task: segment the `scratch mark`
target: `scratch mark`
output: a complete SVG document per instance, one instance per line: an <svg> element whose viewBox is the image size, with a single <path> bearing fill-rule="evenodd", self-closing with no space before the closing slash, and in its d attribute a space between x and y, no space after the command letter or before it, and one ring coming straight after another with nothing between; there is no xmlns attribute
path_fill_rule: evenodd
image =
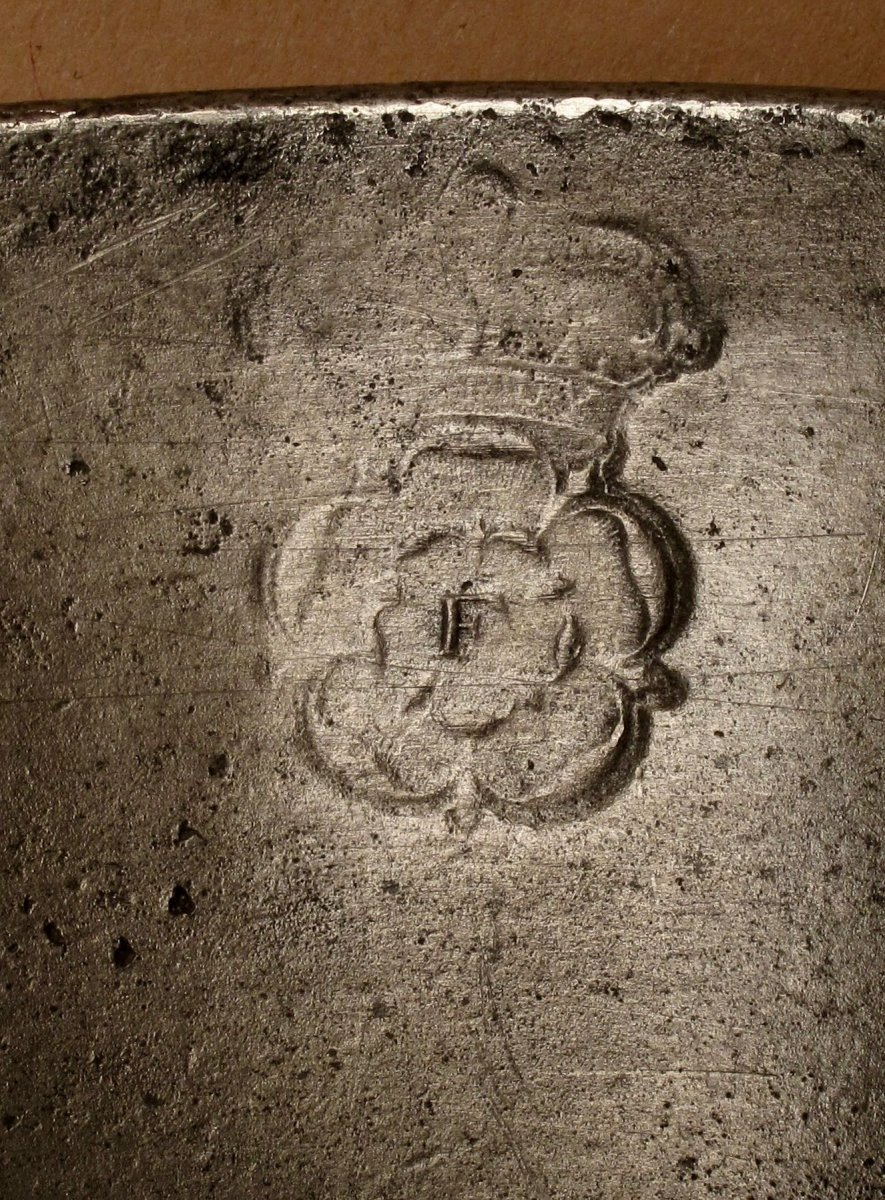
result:
<svg viewBox="0 0 885 1200"><path fill-rule="evenodd" d="M878 558L882 539L883 524L880 519L876 541L870 563L861 597L853 617L844 631L843 636L847 636L851 632L868 597Z"/></svg>
<svg viewBox="0 0 885 1200"><path fill-rule="evenodd" d="M695 530L696 536L705 536L710 543L744 543L813 540L840 539L863 539L868 535L864 532L842 531L803 533L787 534L788 533L738 535L730 536L708 535L705 530Z"/></svg>
<svg viewBox="0 0 885 1200"><path fill-rule="evenodd" d="M509 1076L516 1085L517 1094L524 1086L523 1076L516 1061L494 996L491 964L500 955L500 940L496 917L493 910L490 916L491 939L489 947L482 943L490 940L480 935L479 968L479 987L483 1028L483 1036L480 1048L482 1067L480 1091L503 1138L516 1163L527 1189L534 1200L551 1200L551 1191L543 1174L530 1163L515 1133L494 1074ZM496 1046L499 1054L493 1054ZM498 1058L497 1064L492 1060Z"/></svg>
<svg viewBox="0 0 885 1200"><path fill-rule="evenodd" d="M108 317L131 306L141 300L149 298L183 281L190 279L242 254L261 239L259 234L225 253L211 258L152 287L133 293L124 300L83 323L79 328L87 328L106 321Z"/></svg>
<svg viewBox="0 0 885 1200"><path fill-rule="evenodd" d="M48 696L0 696L0 706L13 706L31 704L51 704L66 707L74 703L86 702L93 703L124 701L166 700L175 698L214 697L240 695L259 695L265 690L261 688L232 687L227 688L191 689L160 691L145 691L83 694L65 693Z"/></svg>
<svg viewBox="0 0 885 1200"><path fill-rule="evenodd" d="M21 499L23 495L23 488L17 476L16 469L16 463L4 445L0 442L0 455L2 455L2 460L6 468L2 476L4 488L7 482L15 489L16 497L16 503L22 503Z"/></svg>
<svg viewBox="0 0 885 1200"><path fill-rule="evenodd" d="M68 268L58 276L54 275L33 287L13 294L0 301L0 309L6 308L13 304L19 304L29 300L57 284L59 279L64 279L79 273L108 256L119 251L156 232L172 222L188 214L190 210L185 206L172 212L161 215L149 221L142 227L126 237L108 243L91 254L84 260ZM204 208L192 213L188 223L193 223L201 219L218 206L216 201Z"/></svg>
<svg viewBox="0 0 885 1200"><path fill-rule="evenodd" d="M366 1136L366 1126L357 1120L358 1094L363 1085L367 1069L367 1056L363 1049L367 1027L370 1019L368 1015L364 1015L359 1024L355 1056L358 1066L351 1076L346 1103L349 1125L355 1131L357 1144L353 1153L348 1173L352 1191L355 1195L359 1185L359 1171L365 1160L364 1144Z"/></svg>
<svg viewBox="0 0 885 1200"><path fill-rule="evenodd" d="M726 679L730 681L739 678L776 676L785 675L802 675L822 672L826 673L840 670L851 671L859 669L861 662L847 660L842 662L814 664L809 666L787 665L771 668L741 669L690 667L686 668L694 677L708 679Z"/></svg>
<svg viewBox="0 0 885 1200"><path fill-rule="evenodd" d="M260 641L257 636L245 639L240 639L233 636L216 633L203 633L183 628L166 627L162 625L132 622L127 624L127 629L153 634L159 637L172 639L179 638L223 644L241 649L254 650L259 649ZM187 581L193 580L194 576L187 576Z"/></svg>
<svg viewBox="0 0 885 1200"><path fill-rule="evenodd" d="M402 1166L402 1170L416 1173L423 1173L431 1169L447 1159L456 1155L465 1153L466 1147L460 1147L453 1150L439 1150L418 1155L404 1162Z"/></svg>
<svg viewBox="0 0 885 1200"><path fill-rule="evenodd" d="M524 1083L523 1076L516 1061L504 1023L493 992L491 971L485 954L481 953L479 963L479 986L482 1005L482 1016L486 1035L489 1041L499 1041L512 1074L521 1087Z"/></svg>
<svg viewBox="0 0 885 1200"><path fill-rule="evenodd" d="M692 702L718 704L736 708L761 709L779 711L795 714L801 714L837 717L841 715L839 711L834 709L818 708L788 705L757 701L749 701L739 700L727 697L718 697L702 695L692 696Z"/></svg>
<svg viewBox="0 0 885 1200"><path fill-rule="evenodd" d="M754 701L743 701L731 699L727 697L699 696L692 696L692 703L696 702L718 704L736 708L761 709L786 712L792 714L824 716L840 718L844 717L845 713L836 709L818 708L786 705ZM885 716L870 712L864 710L863 715L864 720L880 723L885 721Z"/></svg>
<svg viewBox="0 0 885 1200"><path fill-rule="evenodd" d="M681 1066L666 1068L628 1068L590 1069L575 1069L568 1072L569 1077L579 1078L590 1077L617 1079L624 1078L659 1078L686 1077L691 1078L728 1077L772 1079L789 1079L802 1077L800 1072L788 1070L778 1071L745 1067L723 1068L688 1068Z"/></svg>
<svg viewBox="0 0 885 1200"><path fill-rule="evenodd" d="M433 204L435 208L440 206L456 174L461 168L468 152L469 144L465 144L455 159L454 163L450 169L445 175L441 185L436 194Z"/></svg>
<svg viewBox="0 0 885 1200"><path fill-rule="evenodd" d="M50 440L54 439L54 430L50 414L48 403L44 392L40 388L40 399L47 431L47 435Z"/></svg>
<svg viewBox="0 0 885 1200"><path fill-rule="evenodd" d="M487 1079L487 1089L483 1093L484 1098L495 1121L515 1161L526 1186L534 1200L552 1200L552 1194L545 1178L529 1164L498 1097L492 1081Z"/></svg>
<svg viewBox="0 0 885 1200"><path fill-rule="evenodd" d="M190 212L187 206L181 208L153 219L130 235L112 242L97 250L81 263L77 264L66 271L64 275L73 275L87 268L111 254L121 250L167 225ZM213 203L191 214L188 223L194 223L219 206L217 202Z"/></svg>

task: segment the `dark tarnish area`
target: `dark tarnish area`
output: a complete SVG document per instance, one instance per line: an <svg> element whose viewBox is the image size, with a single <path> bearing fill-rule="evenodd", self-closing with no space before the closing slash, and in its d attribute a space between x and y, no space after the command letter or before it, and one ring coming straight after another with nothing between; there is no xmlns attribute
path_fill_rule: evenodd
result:
<svg viewBox="0 0 885 1200"><path fill-rule="evenodd" d="M884 813L882 788L883 116L874 104L663 100L577 104L537 96L520 102L384 99L52 117L12 113L0 126L0 1196L16 1200L422 1200L873 1200L885 1190Z"/></svg>

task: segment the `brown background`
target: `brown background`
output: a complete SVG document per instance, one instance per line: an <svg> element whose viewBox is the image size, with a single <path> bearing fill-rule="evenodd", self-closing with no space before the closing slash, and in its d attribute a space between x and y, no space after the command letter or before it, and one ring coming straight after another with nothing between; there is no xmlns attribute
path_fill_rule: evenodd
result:
<svg viewBox="0 0 885 1200"><path fill-rule="evenodd" d="M559 81L724 83L833 88L885 89L885 3L881 0L634 0L448 0L288 0L32 0L0 0L0 102L198 90L423 81Z"/></svg>

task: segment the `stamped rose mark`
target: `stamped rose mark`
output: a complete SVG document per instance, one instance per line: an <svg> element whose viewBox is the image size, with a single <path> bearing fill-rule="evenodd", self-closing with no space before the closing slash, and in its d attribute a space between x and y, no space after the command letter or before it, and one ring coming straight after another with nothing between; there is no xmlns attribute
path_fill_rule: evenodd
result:
<svg viewBox="0 0 885 1200"><path fill-rule="evenodd" d="M630 490L623 481L626 411L635 398L684 372L710 365L718 348L714 331L698 325L699 307L687 267L671 247L608 222L580 233L591 252L588 269L605 283L580 292L587 304L601 294L599 312L581 312L572 323L558 309L551 351L537 281L528 289L525 314L511 288L504 317L484 321L466 359L449 373L444 410L431 414L382 488L304 514L275 562L274 601L279 625L311 666L301 703L302 729L315 760L345 791L395 811L443 812L450 826L470 830L484 812L528 824L581 819L607 803L631 779L648 748L654 710L678 704L686 685L662 660L690 616L693 588L692 555L673 521L653 501ZM463 371L465 409L453 409L458 369ZM564 421L551 420L558 393L569 408ZM576 295L574 255L566 265Z"/></svg>
<svg viewBox="0 0 885 1200"><path fill-rule="evenodd" d="M511 432L494 455L494 429L482 429L482 454L474 453L471 436L448 434L446 445L422 447L408 462L390 504L407 515L400 544L381 548L387 587L365 623L372 629L368 646L354 654L335 655L308 687L304 708L307 731L317 754L342 783L380 803L395 807L444 807L452 821L469 826L483 808L511 820L565 819L597 806L644 751L648 712L679 697L680 683L658 658L658 647L669 637L676 610L667 594L667 581L683 550L612 491L603 474L579 470L558 483L548 457L527 439L515 447ZM498 487L494 509L481 501L491 471L512 484L513 512L507 513ZM439 489L465 497L460 513L447 503L444 522L435 498ZM635 574L635 559L651 566L645 592Z"/></svg>

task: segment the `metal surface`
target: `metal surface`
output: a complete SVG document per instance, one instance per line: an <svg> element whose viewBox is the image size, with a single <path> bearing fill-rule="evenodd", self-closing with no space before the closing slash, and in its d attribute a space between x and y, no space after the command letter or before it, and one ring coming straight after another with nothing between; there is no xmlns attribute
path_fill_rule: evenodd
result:
<svg viewBox="0 0 885 1200"><path fill-rule="evenodd" d="M883 1060L882 537L885 110L868 98L438 94L235 98L6 114L0 126L0 367L2 558L3 1017L0 1193L11 1198L466 1198L874 1198L885 1188Z"/></svg>

